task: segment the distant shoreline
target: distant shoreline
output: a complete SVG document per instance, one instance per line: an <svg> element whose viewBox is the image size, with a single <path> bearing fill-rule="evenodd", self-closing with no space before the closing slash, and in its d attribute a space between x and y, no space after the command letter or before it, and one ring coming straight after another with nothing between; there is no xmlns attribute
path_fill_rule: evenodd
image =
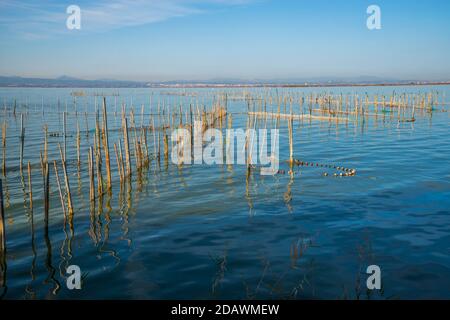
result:
<svg viewBox="0 0 450 320"><path fill-rule="evenodd" d="M196 88L309 88L332 87L379 87L402 86L437 86L450 85L450 81L442 81L438 82L394 82L372 83L306 83L302 84L290 83L244 83L240 84L218 83L175 83L171 84L161 83L139 83L122 85L120 84L114 85L114 83L93 85L91 84L82 84L76 83L44 85L36 84L0 84L0 88L48 88L52 89L63 88L113 88L154 88L152 89L161 88L183 88L187 89Z"/></svg>
<svg viewBox="0 0 450 320"><path fill-rule="evenodd" d="M151 87L156 88L221 88L247 88L266 87L275 88L279 87L290 88L300 88L323 87L363 87L386 86L419 86L442 85L450 85L450 82L421 82L419 83L344 83L322 84L180 84L153 86Z"/></svg>

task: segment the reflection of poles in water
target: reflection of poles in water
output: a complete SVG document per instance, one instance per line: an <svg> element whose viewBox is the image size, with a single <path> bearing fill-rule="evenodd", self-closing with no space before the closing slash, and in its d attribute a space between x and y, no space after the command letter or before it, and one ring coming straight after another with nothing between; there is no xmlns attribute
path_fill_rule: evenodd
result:
<svg viewBox="0 0 450 320"><path fill-rule="evenodd" d="M66 210L64 198L62 191L59 177L56 160L54 160L54 168L56 179L57 184L60 198L62 208L64 216L64 221L66 221Z"/></svg>
<svg viewBox="0 0 450 320"><path fill-rule="evenodd" d="M291 214L292 210L292 206L291 204L292 198L292 194L291 189L293 182L294 184L294 179L293 162L290 162L289 165L290 168L289 173L290 177L289 181L287 185L287 189L285 193L284 194L284 200L288 209L288 210Z"/></svg>
<svg viewBox="0 0 450 320"><path fill-rule="evenodd" d="M114 143L114 150L116 158L118 171L120 182L121 185L123 182L124 177L122 169L122 161L121 157L122 155L120 151L120 156L119 158L119 153L117 149L117 145L118 144ZM119 142L120 144L120 139Z"/></svg>
<svg viewBox="0 0 450 320"><path fill-rule="evenodd" d="M249 166L247 166L246 173L246 191L245 196L247 200L250 212L250 214L252 214L253 206L253 200L252 200L249 188L251 175L251 167Z"/></svg>
<svg viewBox="0 0 450 320"><path fill-rule="evenodd" d="M126 198L123 199L123 203L121 212L123 217L123 223L121 229L123 230L123 234L122 239L127 241L128 245L130 246L132 241L129 237L128 239L129 227L129 211L132 205L132 192L131 179L127 179L127 182L124 189L125 195Z"/></svg>
<svg viewBox="0 0 450 320"><path fill-rule="evenodd" d="M31 235L31 246L33 257L32 259L30 271L31 279L25 290L28 295L33 299L37 298L36 297L36 293L33 290L31 286L32 282L36 279L35 272L37 255L36 248L35 239L34 222L34 218L33 207L34 206L30 205L30 213ZM31 171L29 167L29 174L30 196L30 203L32 203L31 188Z"/></svg>
<svg viewBox="0 0 450 320"><path fill-rule="evenodd" d="M49 205L49 168L48 163L44 163L42 169L43 167L44 193L44 219L46 223L48 219Z"/></svg>
<svg viewBox="0 0 450 320"><path fill-rule="evenodd" d="M32 187L31 170L31 166L29 160L28 163L28 167L27 165L28 171L28 180L29 192L28 190L29 196L29 200L30 204L29 206L31 214L32 216L33 212L33 198Z"/></svg>
<svg viewBox="0 0 450 320"><path fill-rule="evenodd" d="M47 282L50 278L54 284L53 291L52 289L52 294L56 294L60 287L59 282L55 278L55 269L52 265L52 248L49 236L48 228L49 220L49 168L48 163L45 164L44 195L45 200L44 213L44 237L47 248L47 253L45 263L46 268L49 272L49 276L47 278L45 282Z"/></svg>
<svg viewBox="0 0 450 320"><path fill-rule="evenodd" d="M68 259L66 259L65 255L65 251L66 243L68 243L69 239L69 237L67 231L67 225L66 216L64 216L63 226L64 238L60 248L60 254L61 260L59 264L60 277L64 278L66 277L65 273L70 260L72 256L70 250L68 250Z"/></svg>
<svg viewBox="0 0 450 320"><path fill-rule="evenodd" d="M94 161L93 159L94 155L94 151L92 146L90 146L88 154L88 169L89 177L90 193L89 191L90 197L89 196L90 202L90 223L89 234L95 245L97 244L96 228L96 224L95 219L96 221L95 212L95 190L94 167Z"/></svg>
<svg viewBox="0 0 450 320"><path fill-rule="evenodd" d="M3 288L3 292L0 295L0 299L5 295L7 290L6 283L6 271L7 267L6 262L6 237L5 230L4 215L4 211L3 190L2 179L0 179L0 288Z"/></svg>
<svg viewBox="0 0 450 320"><path fill-rule="evenodd" d="M112 208L110 204L111 198L112 197L108 195L106 206L107 211L106 211L104 216L105 218L106 223L104 225L103 240L101 245L98 250L101 254L102 252L110 254L113 258L117 259L117 264L120 263L120 258L115 250L111 249L107 249L105 248L107 245L109 237L109 231L110 227L111 219L110 215L112 211Z"/></svg>
<svg viewBox="0 0 450 320"><path fill-rule="evenodd" d="M227 271L227 251L226 249L222 256L215 257L211 257L216 265L217 266L217 270L214 278L212 284L211 291L213 296L215 296L218 292L218 290L223 281L225 276L225 272Z"/></svg>
<svg viewBox="0 0 450 320"><path fill-rule="evenodd" d="M98 242L97 240L96 221L95 202L96 201L90 201L89 210L89 216L90 220L89 229L88 235L89 234L95 246Z"/></svg>
<svg viewBox="0 0 450 320"><path fill-rule="evenodd" d="M103 196L101 193L98 198L98 203L97 214L93 216L95 216L95 221L97 233L96 234L97 241L101 241L102 235L102 223L101 218L103 211Z"/></svg>
<svg viewBox="0 0 450 320"><path fill-rule="evenodd" d="M61 246L60 253L61 259L62 259L59 267L60 271L60 274L63 278L65 275L65 268L63 269L62 270L61 265L65 263L66 268L68 264L71 257L71 252L70 247L69 245L68 252L69 259L64 258L64 249L66 245L69 241L69 239L66 228L67 223L67 219L66 208L64 198L61 187L61 185L58 172L56 160L54 162L54 170L55 172L58 189L59 194L62 208L64 217L63 225L63 229L65 236L64 240ZM72 218L69 223L70 225L72 222Z"/></svg>
<svg viewBox="0 0 450 320"><path fill-rule="evenodd" d="M6 243L5 224L5 209L3 203L3 181L4 180L0 179L0 260L5 255L6 249Z"/></svg>
<svg viewBox="0 0 450 320"><path fill-rule="evenodd" d="M47 253L45 263L45 265L49 273L48 277L46 279L45 283L49 283L48 282L50 279L54 284L52 291L51 290L52 294L56 295L60 288L60 285L58 281L55 277L56 270L52 265L52 247L49 236L48 231L48 219L45 224L45 228L44 237L47 248Z"/></svg>

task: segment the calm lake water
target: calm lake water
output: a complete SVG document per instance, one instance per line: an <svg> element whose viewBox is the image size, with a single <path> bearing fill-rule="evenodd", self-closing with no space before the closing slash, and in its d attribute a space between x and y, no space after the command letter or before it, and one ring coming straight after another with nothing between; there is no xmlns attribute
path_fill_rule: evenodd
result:
<svg viewBox="0 0 450 320"><path fill-rule="evenodd" d="M358 174L352 177L333 177L334 171L320 167L296 167L294 176L287 174L289 153L287 123L280 121L280 166L287 173L264 177L256 173L246 180L246 167L242 165L187 165L180 167L171 163L158 165L155 160L140 176L134 174L131 182L120 187L112 144L119 140L121 103L126 104L127 115L134 107L136 125L148 125L159 103L174 111L194 105L210 105L222 92L228 92L228 110L233 116L233 128L245 128L247 119L247 102L242 97L244 91L256 97L261 95L305 97L313 93L369 95L371 101L374 95L436 93L441 104L450 94L450 86L419 87L224 89L48 89L0 88L0 120L7 123L6 176L3 181L7 254L4 286L0 291L4 299L134 299L272 299L387 299L450 298L450 115L447 104L435 106L433 112L416 111L416 122L399 122L396 115L343 122L310 120L294 121L294 157L303 161L355 168ZM91 209L89 199L89 183L86 164L88 147L93 144L95 129L95 103L101 104L101 97L95 98L94 93L107 95L113 185L112 196L107 195ZM74 205L73 227L65 223L52 163L50 167L50 204L48 233L45 228L43 193L39 153L43 148L43 125L48 124L49 140L49 161L59 160L58 142L63 144L63 111L67 111L67 163ZM33 213L29 207L27 173L22 181L19 169L21 112L25 127L24 163L30 162L32 167ZM70 265L78 265L84 275L82 290L67 290L65 268ZM382 290L368 291L366 287L366 267L373 264L380 266L382 274ZM76 141L77 121L81 131L82 170L78 175ZM78 97L75 106L71 92L85 90L87 97ZM150 154L153 154L153 137L149 134ZM293 103L294 113L299 111L298 101ZM277 102L273 101L271 108L277 109Z"/></svg>

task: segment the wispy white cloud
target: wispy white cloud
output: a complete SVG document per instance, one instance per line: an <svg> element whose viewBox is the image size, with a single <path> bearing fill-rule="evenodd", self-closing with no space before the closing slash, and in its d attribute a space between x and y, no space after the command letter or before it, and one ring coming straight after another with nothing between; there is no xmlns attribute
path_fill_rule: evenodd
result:
<svg viewBox="0 0 450 320"><path fill-rule="evenodd" d="M38 1L28 0L0 0L0 28L12 36L20 36L27 39L39 39L54 36L68 32L66 28L66 21L67 17L66 8L73 3L81 8L81 23L82 33L105 32L116 29L144 25L164 21L169 19L207 12L212 9L247 4L256 0L136 0L132 1L126 0L100 0L93 3L85 0L73 1L69 3L53 0L42 0Z"/></svg>

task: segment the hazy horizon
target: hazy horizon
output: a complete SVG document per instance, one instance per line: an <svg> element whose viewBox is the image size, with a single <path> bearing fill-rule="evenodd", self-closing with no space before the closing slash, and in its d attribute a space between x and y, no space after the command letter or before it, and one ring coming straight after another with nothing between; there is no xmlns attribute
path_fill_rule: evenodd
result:
<svg viewBox="0 0 450 320"><path fill-rule="evenodd" d="M64 81L81 81L105 82L120 83L124 82L149 83L181 83L194 84L198 83L237 84L256 84L261 83L298 84L317 83L321 84L332 83L347 83L351 84L378 83L400 83L411 82L411 81L436 83L441 82L445 83L450 82L450 77L438 79L420 79L384 78L365 75L354 77L328 77L294 78L296 77L288 78L230 78L224 77L196 79L185 79L179 78L159 80L161 79L148 80L144 79L140 80L124 78L123 79L109 78L88 78L74 77L70 75L63 75L55 77L42 77L40 76L28 77L13 75L4 75L0 74L0 78L3 82L10 78L13 79L18 78L22 79L43 80L41 81L49 80L64 83Z"/></svg>

